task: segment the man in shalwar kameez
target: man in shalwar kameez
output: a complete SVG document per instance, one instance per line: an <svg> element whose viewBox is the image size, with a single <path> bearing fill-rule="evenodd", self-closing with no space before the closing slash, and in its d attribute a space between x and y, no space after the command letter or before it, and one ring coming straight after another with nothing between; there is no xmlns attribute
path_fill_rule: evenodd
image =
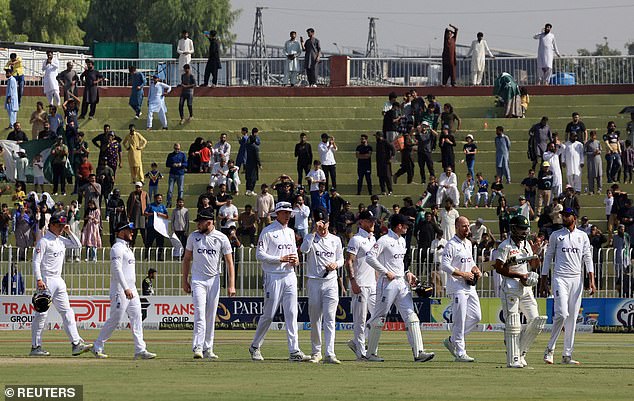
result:
<svg viewBox="0 0 634 401"><path fill-rule="evenodd" d="M147 140L138 132L135 129L134 124L129 124L129 134L122 140L122 145L128 152L128 158L131 175L131 179L132 183L143 181L144 175L142 161L142 154L143 150L147 144Z"/></svg>
<svg viewBox="0 0 634 401"><path fill-rule="evenodd" d="M287 58L285 66L285 84L290 84L290 86L295 86L297 83L297 76L300 69L299 62L299 56L302 52L301 45L296 39L296 32L292 31L290 34L290 39L285 42L284 49L284 53Z"/></svg>
<svg viewBox="0 0 634 401"><path fill-rule="evenodd" d="M539 40L537 60L538 74L538 84L548 85L552 74L552 70L554 55L555 53L559 58L561 56L557 48L554 35L551 31L553 25L547 23L542 33L536 34L533 38Z"/></svg>
<svg viewBox="0 0 634 401"><path fill-rule="evenodd" d="M154 79L150 85L148 96L148 106L147 127L148 131L152 129L153 114L157 111L164 130L168 130L168 125L166 113L167 113L167 107L164 98L165 94L171 92L171 87L164 83L160 82L159 76L155 74L152 78Z"/></svg>
<svg viewBox="0 0 634 401"><path fill-rule="evenodd" d="M480 85L482 81L485 67L485 58L487 53L491 58L495 58L488 46L487 42L483 38L483 33L478 31L477 39L472 42L467 58L471 56L471 81L472 85Z"/></svg>
<svg viewBox="0 0 634 401"><path fill-rule="evenodd" d="M10 69L5 70L6 74L6 91L5 108L7 111L9 119L9 128L13 128L17 120L17 114L19 110L18 87L17 80L12 74Z"/></svg>

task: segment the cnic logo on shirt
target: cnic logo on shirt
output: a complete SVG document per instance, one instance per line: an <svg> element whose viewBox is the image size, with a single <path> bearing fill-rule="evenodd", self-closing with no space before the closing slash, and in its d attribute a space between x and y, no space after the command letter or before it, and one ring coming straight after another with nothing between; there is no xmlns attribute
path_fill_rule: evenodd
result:
<svg viewBox="0 0 634 401"><path fill-rule="evenodd" d="M201 249L197 249L197 253L199 254L216 255L217 253L218 252L214 249L199 248Z"/></svg>
<svg viewBox="0 0 634 401"><path fill-rule="evenodd" d="M580 249L572 247L563 247L561 248L562 252L567 253L576 253L574 254L580 253Z"/></svg>
<svg viewBox="0 0 634 401"><path fill-rule="evenodd" d="M470 257L466 257L468 258L462 258L460 259L460 263L472 263L473 261L474 260Z"/></svg>
<svg viewBox="0 0 634 401"><path fill-rule="evenodd" d="M277 249L282 250L288 250L292 249L292 244L279 244L277 247Z"/></svg>
<svg viewBox="0 0 634 401"><path fill-rule="evenodd" d="M402 259L404 258L406 254L404 253L402 254L394 254L393 257L395 259Z"/></svg>
<svg viewBox="0 0 634 401"><path fill-rule="evenodd" d="M334 256L334 252L324 251L316 251L316 256L320 257L324 257L329 258Z"/></svg>

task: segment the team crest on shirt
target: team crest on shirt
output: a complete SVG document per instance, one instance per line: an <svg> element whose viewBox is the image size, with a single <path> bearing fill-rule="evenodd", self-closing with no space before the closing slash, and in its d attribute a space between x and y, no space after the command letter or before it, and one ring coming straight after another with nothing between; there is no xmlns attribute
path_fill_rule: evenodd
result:
<svg viewBox="0 0 634 401"><path fill-rule="evenodd" d="M36 248L36 253L41 253L41 249L40 248Z"/></svg>
<svg viewBox="0 0 634 401"><path fill-rule="evenodd" d="M271 235L274 237L272 238L278 238L278 235L276 234Z"/></svg>
<svg viewBox="0 0 634 401"><path fill-rule="evenodd" d="M198 242L200 242L202 238L198 237L197 237L194 239Z"/></svg>
<svg viewBox="0 0 634 401"><path fill-rule="evenodd" d="M563 241L565 238L565 236L560 236L556 239L559 241Z"/></svg>

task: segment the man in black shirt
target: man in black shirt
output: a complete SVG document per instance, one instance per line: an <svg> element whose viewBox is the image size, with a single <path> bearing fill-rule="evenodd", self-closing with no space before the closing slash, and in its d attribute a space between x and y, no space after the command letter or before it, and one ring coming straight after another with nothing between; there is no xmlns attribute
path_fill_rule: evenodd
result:
<svg viewBox="0 0 634 401"><path fill-rule="evenodd" d="M434 220L431 212L425 212L424 218L419 220L415 225L413 234L417 240L417 247L420 249L426 250L430 248L432 242L436 237L437 234L442 234L443 232ZM422 261L426 261L427 253L426 251L421 253Z"/></svg>
<svg viewBox="0 0 634 401"><path fill-rule="evenodd" d="M426 165L428 171L431 176L435 176L435 174L432 157L432 153L436 145L438 134L436 131L431 128L429 122L424 121L419 125L417 127L417 131L415 135L415 138L417 142L417 148L418 164L421 177L421 183L426 183L425 167Z"/></svg>
<svg viewBox="0 0 634 401"><path fill-rule="evenodd" d="M346 200L342 198L335 188L330 188L330 215L329 213L330 220L330 224L335 227L339 218L343 211Z"/></svg>
<svg viewBox="0 0 634 401"><path fill-rule="evenodd" d="M584 123L580 119L580 115L576 112L572 112L572 121L568 123L565 130L566 136L566 141L570 141L570 134L575 133L577 134L577 138L582 139L583 137L582 143L587 142L588 137L588 133Z"/></svg>
<svg viewBox="0 0 634 401"><path fill-rule="evenodd" d="M537 215L541 215L542 205L546 206L545 207L550 205L551 199L553 178L553 174L550 168L550 162L544 161L538 175L538 184L537 182L538 197L535 212L536 210Z"/></svg>
<svg viewBox="0 0 634 401"><path fill-rule="evenodd" d="M368 136L364 134L361 135L360 145L357 146L355 154L357 159L357 172L358 176L357 185L357 195L361 195L364 176L367 183L369 195L372 195L371 168L371 157L373 149L368 143Z"/></svg>
<svg viewBox="0 0 634 401"><path fill-rule="evenodd" d="M115 139L118 143L122 143L122 138L118 136L115 132L111 130L110 124L105 124L104 127L103 132L92 139L92 143L99 148L99 155L98 160L101 161L105 157L105 153L109 143L109 135L112 133Z"/></svg>
<svg viewBox="0 0 634 401"><path fill-rule="evenodd" d="M148 269L147 277L143 280L142 285L142 295L146 296L150 296L154 295L153 281L156 277L156 269L152 268Z"/></svg>
<svg viewBox="0 0 634 401"><path fill-rule="evenodd" d="M381 191L384 195L392 195L392 177L391 160L396 152L391 142L387 141L381 132L375 133L377 141L376 146L376 161L377 173L379 180Z"/></svg>
<svg viewBox="0 0 634 401"><path fill-rule="evenodd" d="M25 133L21 130L21 123L19 122L15 122L13 126L14 130L9 133L7 139L8 140L16 141L18 143L27 142L28 138Z"/></svg>
<svg viewBox="0 0 634 401"><path fill-rule="evenodd" d="M205 34L209 41L209 50L208 61L205 68L203 86L206 87L208 86L210 74L212 77L212 87L215 87L217 83L218 71L221 67L222 69L220 58L220 43L217 37L217 32L214 30L209 31L211 32Z"/></svg>
<svg viewBox="0 0 634 401"><path fill-rule="evenodd" d="M531 207L535 207L536 195L537 186L539 179L535 177L535 172L533 169L529 169L527 177L522 180L521 184L524 188L524 196L531 206Z"/></svg>
<svg viewBox="0 0 634 401"><path fill-rule="evenodd" d="M304 175L307 175L311 168L313 160L313 156L311 144L307 142L307 135L303 131L300 135L300 142L295 145L295 150L294 154L297 159L298 185L302 185L302 180Z"/></svg>
<svg viewBox="0 0 634 401"><path fill-rule="evenodd" d="M391 109L385 113L383 121L383 134L386 140L391 144L398 135L398 127L400 124L400 107L399 103L395 101L392 105Z"/></svg>

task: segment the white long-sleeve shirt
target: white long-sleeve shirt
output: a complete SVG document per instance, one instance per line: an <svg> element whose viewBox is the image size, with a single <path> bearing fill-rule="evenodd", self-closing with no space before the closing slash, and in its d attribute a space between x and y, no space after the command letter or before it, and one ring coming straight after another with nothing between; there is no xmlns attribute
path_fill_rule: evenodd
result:
<svg viewBox="0 0 634 401"><path fill-rule="evenodd" d="M321 182L325 182L326 180L325 174L323 170L321 169L311 169L307 175L307 177L311 178L310 191L311 192L320 190L319 189L319 183Z"/></svg>
<svg viewBox="0 0 634 401"><path fill-rule="evenodd" d="M448 274L446 285L448 295L461 291L471 291L474 287L467 284L462 277L453 276L454 271L465 272L470 272L475 265L473 258L472 243L467 239L462 240L456 234L445 246L441 261L441 268Z"/></svg>
<svg viewBox="0 0 634 401"><path fill-rule="evenodd" d="M336 163L334 152L336 152L336 146L331 145L330 142L325 142L321 141L318 146L318 150L320 157L321 164L326 166L331 165L335 165Z"/></svg>
<svg viewBox="0 0 634 401"><path fill-rule="evenodd" d="M110 285L110 293L113 294L124 292L127 288L137 293L136 284L135 257L133 252L130 248L128 242L120 238L117 238L115 243L112 247L110 253L111 280Z"/></svg>
<svg viewBox="0 0 634 401"><path fill-rule="evenodd" d="M179 55L179 71L182 71L182 67L186 64L191 62L192 55L194 52L194 45L192 39L188 38L182 38L178 40L177 48L177 52Z"/></svg>
<svg viewBox="0 0 634 401"><path fill-rule="evenodd" d="M300 247L301 252L307 255L306 262L306 273L307 277L312 279L333 280L337 278L337 274L336 270L331 271L326 274L326 265L330 263L335 263L338 269L344 265L343 247L340 238L330 233L324 237L310 233L304 237L302 245Z"/></svg>
<svg viewBox="0 0 634 401"><path fill-rule="evenodd" d="M447 176L448 175L444 172L439 176L438 180L439 188L444 186L447 185L451 188L452 187L457 189L457 176L456 174L452 172L451 175Z"/></svg>
<svg viewBox="0 0 634 401"><path fill-rule="evenodd" d="M207 280L222 273L221 262L223 256L233 253L228 237L218 230L214 229L210 233L206 234L196 231L190 234L187 239L186 250L191 251L193 257L192 261L191 274L192 280Z"/></svg>
<svg viewBox="0 0 634 401"><path fill-rule="evenodd" d="M478 41L477 39L472 42L470 50L466 57L471 57L471 66L472 70L477 71L484 71L485 63L485 57L487 53L493 58L494 56L491 52L485 39Z"/></svg>
<svg viewBox="0 0 634 401"><path fill-rule="evenodd" d="M371 267L382 275L391 272L396 276L402 278L405 274L404 259L406 255L407 251L405 238L398 235L389 228L387 235L382 235L372 248L371 251L367 253L366 260Z"/></svg>
<svg viewBox="0 0 634 401"><path fill-rule="evenodd" d="M566 171L567 175L581 175L582 171L582 165L585 164L585 160L584 145L580 142L577 141L573 142L568 141L565 145L565 148L562 155L562 162L566 164Z"/></svg>
<svg viewBox="0 0 634 401"><path fill-rule="evenodd" d="M59 62L57 58L53 56L51 63L47 63L47 59L43 61L42 70L44 72L43 81L42 79L44 94L48 93L52 91L59 91L59 84L57 80L58 71L59 67Z"/></svg>
<svg viewBox="0 0 634 401"><path fill-rule="evenodd" d="M167 112L167 108L164 99L164 95L171 92L171 87L163 82L152 82L150 85L148 95L148 112L157 112L161 109Z"/></svg>
<svg viewBox="0 0 634 401"><path fill-rule="evenodd" d="M358 286L363 287L376 287L376 275L374 270L367 262L367 253L371 251L376 242L375 236L359 227L358 233L353 236L348 243L347 252L350 254L355 255L355 260L353 264L354 270L354 277Z"/></svg>
<svg viewBox="0 0 634 401"><path fill-rule="evenodd" d="M262 270L268 274L288 274L294 272L294 266L287 262L280 262L280 258L286 255L293 254L297 255L297 249L295 241L295 232L290 227L284 226L276 220L262 230L256 251L256 258L261 264Z"/></svg>
<svg viewBox="0 0 634 401"><path fill-rule="evenodd" d="M61 277L62 268L65 258L65 251L67 248L74 249L81 249L82 245L78 237L71 232L68 238L57 236L50 231L48 231L36 244L32 263L33 271L36 281L48 278Z"/></svg>
<svg viewBox="0 0 634 401"><path fill-rule="evenodd" d="M555 53L560 56L556 43L554 34L552 32L546 33L542 32L535 35L533 38L539 40L538 50L537 61L538 68L552 68L553 64L554 54Z"/></svg>
<svg viewBox="0 0 634 401"><path fill-rule="evenodd" d="M305 205L298 206L298 205L293 208L292 215L295 219L295 229L301 230L308 229L308 221L310 214L310 208Z"/></svg>
<svg viewBox="0 0 634 401"><path fill-rule="evenodd" d="M588 273L594 272L592 256L592 249L587 234L581 230L575 229L571 232L567 227L556 231L551 234L544 258L541 275L547 275L552 264L553 266L553 277L574 278L580 278L583 274L583 270L584 264Z"/></svg>

